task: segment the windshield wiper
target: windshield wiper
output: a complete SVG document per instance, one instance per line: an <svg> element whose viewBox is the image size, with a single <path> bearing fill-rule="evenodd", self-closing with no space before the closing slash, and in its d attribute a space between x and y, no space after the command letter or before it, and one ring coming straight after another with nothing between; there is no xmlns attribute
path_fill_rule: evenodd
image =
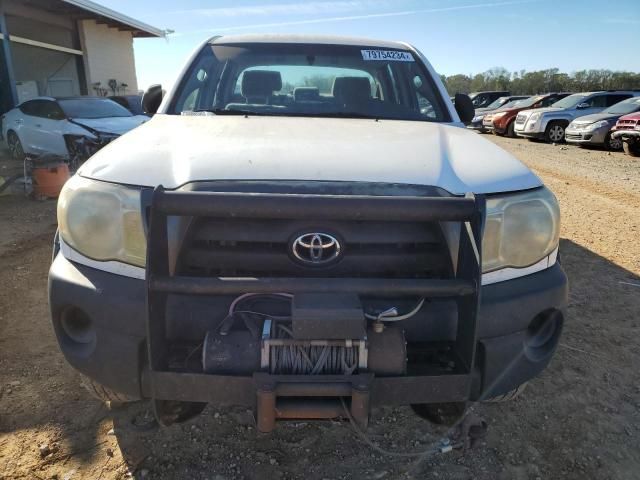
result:
<svg viewBox="0 0 640 480"><path fill-rule="evenodd" d="M229 110L220 108L215 108L211 109L197 109L192 112L203 112L212 113L216 115L268 115L268 113L257 112L248 110L234 109Z"/></svg>
<svg viewBox="0 0 640 480"><path fill-rule="evenodd" d="M193 110L193 112L204 112L213 113L216 115L244 115L267 116L280 116L303 117L316 117L339 118L347 118L370 119L378 121L381 117L358 112L344 112L340 111L334 112L294 112L285 110L281 112L279 111L255 111L240 109L230 109L215 108L211 109L201 109Z"/></svg>

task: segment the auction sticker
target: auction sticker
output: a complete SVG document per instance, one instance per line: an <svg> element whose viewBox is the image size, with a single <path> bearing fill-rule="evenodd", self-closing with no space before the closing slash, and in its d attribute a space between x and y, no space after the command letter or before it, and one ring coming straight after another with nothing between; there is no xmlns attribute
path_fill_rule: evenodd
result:
<svg viewBox="0 0 640 480"><path fill-rule="evenodd" d="M410 62L415 62L414 58L411 53L402 51L374 50L361 50L362 56L365 61L387 61Z"/></svg>

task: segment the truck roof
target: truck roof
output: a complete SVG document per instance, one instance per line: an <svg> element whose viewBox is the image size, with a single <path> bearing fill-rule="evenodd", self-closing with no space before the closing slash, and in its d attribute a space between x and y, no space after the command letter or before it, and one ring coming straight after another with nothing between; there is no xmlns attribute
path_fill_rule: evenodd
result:
<svg viewBox="0 0 640 480"><path fill-rule="evenodd" d="M228 35L212 37L209 41L210 44L229 44L252 43L271 43L316 44L342 45L374 47L400 49L407 49L409 46L405 43L397 41L383 41L374 39L344 36L323 35L283 34L242 34L240 35Z"/></svg>

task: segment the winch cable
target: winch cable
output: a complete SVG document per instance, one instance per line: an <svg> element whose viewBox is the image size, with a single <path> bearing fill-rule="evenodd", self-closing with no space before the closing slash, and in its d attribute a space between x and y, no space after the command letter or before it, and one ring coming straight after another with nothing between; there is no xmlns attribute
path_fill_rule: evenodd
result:
<svg viewBox="0 0 640 480"><path fill-rule="evenodd" d="M307 345L289 345L270 348L270 373L304 374L311 375L336 373L351 374L358 368L358 347L323 346ZM274 329L274 338L293 338L293 333L289 328L277 322Z"/></svg>
<svg viewBox="0 0 640 480"><path fill-rule="evenodd" d="M415 460L408 469L407 473L416 469L428 458L439 453L447 453L456 448L464 448L466 441L455 443L451 443L450 438L456 431L459 428L473 416L476 415L475 408L489 397L493 388L509 375L525 352L521 352L513 359L510 362L502 372L484 389L484 393L476 401L470 401L471 405L461 416L445 433L441 439L431 444L431 447L419 452L395 452L387 450L377 445L372 441L368 437L358 426L352 416L343 398L341 396L341 402L345 415L357 436L374 450L386 456L396 457L415 458Z"/></svg>
<svg viewBox="0 0 640 480"><path fill-rule="evenodd" d="M385 322L396 322L408 319L412 317L420 311L426 300L423 296L417 304L411 311L407 313L399 316L396 307L392 307L379 313L375 315L365 313L365 317L371 320Z"/></svg>
<svg viewBox="0 0 640 480"><path fill-rule="evenodd" d="M252 310L247 310L237 311L236 309L240 303L247 299L260 297L265 298L269 298L288 299L290 302L293 297L293 294L283 293L262 294L260 293L245 293L234 299L230 305L226 317L218 324L217 328L220 334L224 336L228 334L236 320L236 314L249 314L276 319L287 319L291 317L279 317L266 314Z"/></svg>

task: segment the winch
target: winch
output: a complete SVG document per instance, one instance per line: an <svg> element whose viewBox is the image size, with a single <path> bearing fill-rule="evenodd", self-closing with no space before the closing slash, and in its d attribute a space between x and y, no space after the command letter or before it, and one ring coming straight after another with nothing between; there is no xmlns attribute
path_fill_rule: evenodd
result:
<svg viewBox="0 0 640 480"><path fill-rule="evenodd" d="M290 306L291 315L272 315L258 311L236 309L243 300L269 297L264 295L247 294L233 303L229 313L217 329L207 332L203 346L203 369L205 373L216 374L249 375L258 372L267 372L274 375L349 375L357 373L372 372L379 376L404 374L406 370L406 342L401 328L374 329L367 326L367 320L358 296L348 295L307 294L292 296L280 294L278 299L287 301Z"/></svg>

